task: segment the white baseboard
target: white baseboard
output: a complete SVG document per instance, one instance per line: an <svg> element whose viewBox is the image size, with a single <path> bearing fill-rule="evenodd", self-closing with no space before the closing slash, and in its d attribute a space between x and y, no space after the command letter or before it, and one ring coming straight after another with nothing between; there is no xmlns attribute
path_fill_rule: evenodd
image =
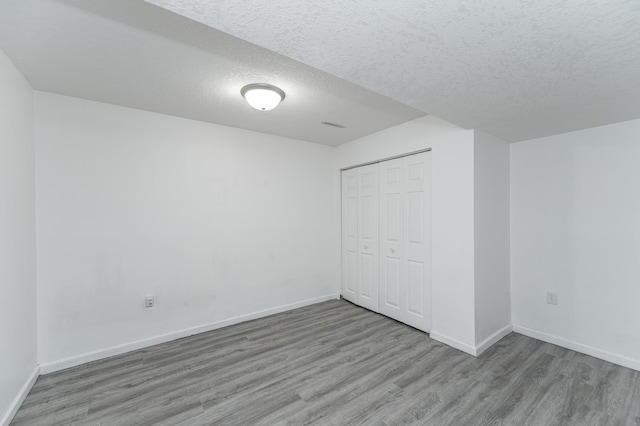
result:
<svg viewBox="0 0 640 426"><path fill-rule="evenodd" d="M460 341L456 339L439 333L435 331L430 331L430 337L435 340L474 356L478 356L491 346L507 335L513 330L511 325L508 325L494 333L478 345L474 346Z"/></svg>
<svg viewBox="0 0 640 426"><path fill-rule="evenodd" d="M31 390L40 374L40 370L38 366L36 366L22 387L19 392L9 406L9 408L0 420L0 426L8 426L14 417L27 396Z"/></svg>
<svg viewBox="0 0 640 426"><path fill-rule="evenodd" d="M473 346L465 343L432 330L429 334L431 338L435 340L471 355L476 356L476 348Z"/></svg>
<svg viewBox="0 0 640 426"><path fill-rule="evenodd" d="M156 336L79 355L56 361L40 364L40 370L41 374L45 374L57 371L132 351L186 337L206 332L247 321L326 301L335 299L339 299L339 294L338 293L305 300L252 313L241 315L223 320L198 326L172 332Z"/></svg>
<svg viewBox="0 0 640 426"><path fill-rule="evenodd" d="M633 359L625 356L610 352L577 342L554 335L542 332L522 326L513 324L513 331L524 335L530 337L549 343L579 352L635 370L640 371L640 360Z"/></svg>
<svg viewBox="0 0 640 426"><path fill-rule="evenodd" d="M494 333L486 339L476 346L476 356L480 356L483 352L513 331L513 327L511 325L507 325Z"/></svg>

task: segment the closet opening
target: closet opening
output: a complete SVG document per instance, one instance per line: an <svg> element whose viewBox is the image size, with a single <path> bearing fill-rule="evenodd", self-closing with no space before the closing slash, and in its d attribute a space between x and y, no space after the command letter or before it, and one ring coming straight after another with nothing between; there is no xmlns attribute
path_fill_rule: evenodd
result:
<svg viewBox="0 0 640 426"><path fill-rule="evenodd" d="M421 151L346 168L341 171L342 189L342 296L349 301L427 332L431 329L431 150Z"/></svg>

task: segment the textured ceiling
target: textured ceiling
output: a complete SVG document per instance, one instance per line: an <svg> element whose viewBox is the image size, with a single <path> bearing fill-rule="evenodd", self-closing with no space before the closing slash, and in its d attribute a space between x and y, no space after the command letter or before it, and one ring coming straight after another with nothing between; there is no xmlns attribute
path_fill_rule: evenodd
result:
<svg viewBox="0 0 640 426"><path fill-rule="evenodd" d="M247 129L329 145L337 145L423 115L422 112L324 72L140 0L0 0L0 46L26 77L35 89ZM286 93L286 99L276 110L260 112L249 107L240 95L240 87L253 82L263 82L280 86ZM322 125L323 120L345 125L345 130Z"/></svg>
<svg viewBox="0 0 640 426"><path fill-rule="evenodd" d="M414 0L392 1L295 0L286 2L255 0L146 0L152 3L282 54L467 128L476 128L510 141L521 140L640 117L640 0L486 0Z"/></svg>

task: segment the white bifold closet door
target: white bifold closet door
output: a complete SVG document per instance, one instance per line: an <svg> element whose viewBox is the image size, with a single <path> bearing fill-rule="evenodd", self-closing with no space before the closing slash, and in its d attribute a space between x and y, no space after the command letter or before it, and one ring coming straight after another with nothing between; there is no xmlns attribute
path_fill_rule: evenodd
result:
<svg viewBox="0 0 640 426"><path fill-rule="evenodd" d="M431 327L431 172L430 151L347 170L342 172L342 295L347 300L425 331L430 331Z"/></svg>
<svg viewBox="0 0 640 426"><path fill-rule="evenodd" d="M379 291L379 272L378 229L379 225L378 214L379 209L378 200L378 165L374 164L344 171L342 177L342 253L343 297L359 305L378 312Z"/></svg>
<svg viewBox="0 0 640 426"><path fill-rule="evenodd" d="M380 219L380 298L379 305L380 313L425 331L431 330L431 186L430 153L426 152L379 163Z"/></svg>

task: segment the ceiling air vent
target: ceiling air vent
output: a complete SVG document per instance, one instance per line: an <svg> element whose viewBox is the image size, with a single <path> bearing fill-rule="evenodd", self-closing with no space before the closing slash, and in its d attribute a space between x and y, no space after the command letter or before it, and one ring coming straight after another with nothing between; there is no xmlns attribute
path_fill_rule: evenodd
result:
<svg viewBox="0 0 640 426"><path fill-rule="evenodd" d="M347 127L339 124L323 121L322 124L329 126L330 126L343 129Z"/></svg>

